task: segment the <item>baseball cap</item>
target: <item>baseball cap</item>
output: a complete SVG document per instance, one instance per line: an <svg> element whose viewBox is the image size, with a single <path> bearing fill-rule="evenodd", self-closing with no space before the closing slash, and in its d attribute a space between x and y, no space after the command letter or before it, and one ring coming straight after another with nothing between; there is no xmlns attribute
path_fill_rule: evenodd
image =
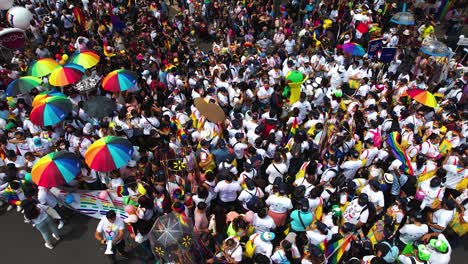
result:
<svg viewBox="0 0 468 264"><path fill-rule="evenodd" d="M279 193L281 194L285 194L287 191L287 187L284 183L280 183L278 187L279 189Z"/></svg>
<svg viewBox="0 0 468 264"><path fill-rule="evenodd" d="M430 253L427 249L425 245L421 244L419 245L418 246L418 256L421 261L428 261L430 257L431 254Z"/></svg>
<svg viewBox="0 0 468 264"><path fill-rule="evenodd" d="M339 206L340 205L333 205L332 208L332 212L333 216L334 216L338 217L342 215L342 212Z"/></svg>
<svg viewBox="0 0 468 264"><path fill-rule="evenodd" d="M271 241L275 239L275 233L271 232L265 232L261 234L261 239L264 241Z"/></svg>
<svg viewBox="0 0 468 264"><path fill-rule="evenodd" d="M448 250L448 245L444 240L438 239L431 239L429 243L430 246L434 248L438 251L442 253L446 253Z"/></svg>

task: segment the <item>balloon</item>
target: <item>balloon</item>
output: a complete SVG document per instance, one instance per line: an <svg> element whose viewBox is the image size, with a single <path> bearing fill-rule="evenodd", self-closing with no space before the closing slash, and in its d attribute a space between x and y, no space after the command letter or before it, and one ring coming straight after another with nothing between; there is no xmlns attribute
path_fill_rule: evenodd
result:
<svg viewBox="0 0 468 264"><path fill-rule="evenodd" d="M342 97L342 91L340 90L336 90L335 92L335 96L338 97Z"/></svg>
<svg viewBox="0 0 468 264"><path fill-rule="evenodd" d="M63 59L59 61L59 64L62 65L66 63Z"/></svg>
<svg viewBox="0 0 468 264"><path fill-rule="evenodd" d="M67 54L63 54L61 58L63 61L67 61L69 57Z"/></svg>
<svg viewBox="0 0 468 264"><path fill-rule="evenodd" d="M131 205L126 205L124 209L127 214L134 214L135 212L135 207Z"/></svg>
<svg viewBox="0 0 468 264"><path fill-rule="evenodd" d="M65 198L65 203L69 205L70 204L74 202L74 196L70 193L68 193Z"/></svg>
<svg viewBox="0 0 468 264"><path fill-rule="evenodd" d="M14 0L1 0L0 3L0 10L6 10L10 9L13 5Z"/></svg>
<svg viewBox="0 0 468 264"><path fill-rule="evenodd" d="M138 183L137 188L138 192L142 195L145 195L147 191L146 190L143 186L142 184Z"/></svg>
<svg viewBox="0 0 468 264"><path fill-rule="evenodd" d="M29 10L23 7L15 6L8 10L7 17L7 19L9 23L12 27L14 27L26 30L30 27L30 23L33 18L33 16Z"/></svg>
<svg viewBox="0 0 468 264"><path fill-rule="evenodd" d="M24 179L28 182L32 182L32 177L30 173L26 173Z"/></svg>
<svg viewBox="0 0 468 264"><path fill-rule="evenodd" d="M108 196L108 192L104 190L103 192L102 190L99 194L99 198L103 200L106 200Z"/></svg>
<svg viewBox="0 0 468 264"><path fill-rule="evenodd" d="M60 61L62 59L62 55L58 54L56 54L55 57L56 60Z"/></svg>

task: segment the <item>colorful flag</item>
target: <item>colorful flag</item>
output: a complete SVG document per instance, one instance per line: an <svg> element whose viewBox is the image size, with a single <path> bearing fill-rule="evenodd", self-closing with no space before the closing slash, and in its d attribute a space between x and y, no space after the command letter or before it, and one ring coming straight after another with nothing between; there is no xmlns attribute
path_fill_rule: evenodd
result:
<svg viewBox="0 0 468 264"><path fill-rule="evenodd" d="M395 131L390 133L387 139L387 143L390 147L392 151L393 156L402 162L403 170L406 173L412 176L414 176L414 174L410 159L406 153L398 142L398 141L400 137L400 133Z"/></svg>
<svg viewBox="0 0 468 264"><path fill-rule="evenodd" d="M353 235L349 235L348 237L338 240L333 243L329 244L326 245L326 254L325 254L328 261L326 262L329 264L338 264L346 251L346 249L355 236Z"/></svg>
<svg viewBox="0 0 468 264"><path fill-rule="evenodd" d="M296 131L298 127L298 122L297 117L295 117L293 122L291 126L290 132L288 136L288 140L289 139L293 138L296 133Z"/></svg>

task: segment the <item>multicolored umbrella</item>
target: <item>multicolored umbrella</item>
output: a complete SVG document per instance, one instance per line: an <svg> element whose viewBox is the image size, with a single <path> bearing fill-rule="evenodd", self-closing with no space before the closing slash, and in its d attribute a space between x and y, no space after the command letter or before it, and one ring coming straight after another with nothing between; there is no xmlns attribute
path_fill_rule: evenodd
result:
<svg viewBox="0 0 468 264"><path fill-rule="evenodd" d="M52 59L48 58L43 58L41 59L36 60L38 61L33 62L33 64L29 66L28 72L28 76L29 75L37 77L42 77L50 74L53 70L59 66L59 63Z"/></svg>
<svg viewBox="0 0 468 264"><path fill-rule="evenodd" d="M390 22L392 22L399 25L414 25L415 23L414 16L412 13L408 12L399 12L392 16Z"/></svg>
<svg viewBox="0 0 468 264"><path fill-rule="evenodd" d="M437 40L424 40L420 48L420 51L431 56L445 57L446 56L450 55L450 52L447 46L443 43Z"/></svg>
<svg viewBox="0 0 468 264"><path fill-rule="evenodd" d="M46 91L42 92L35 96L33 100L32 105L34 107L42 103L45 98L47 98L57 96L66 97L66 95L57 90L53 90L49 91Z"/></svg>
<svg viewBox="0 0 468 264"><path fill-rule="evenodd" d="M102 85L103 89L112 92L116 92L125 91L130 89L134 87L137 83L138 75L130 71L121 69L120 69L113 71L103 78L102 83Z"/></svg>
<svg viewBox="0 0 468 264"><path fill-rule="evenodd" d="M57 96L47 97L43 99L38 103L33 108L30 115L30 120L35 124L41 126L52 126L60 122L66 118L68 114L72 111L72 103L67 97Z"/></svg>
<svg viewBox="0 0 468 264"><path fill-rule="evenodd" d="M341 45L344 52L350 54L354 56L364 56L366 52L365 51L363 47L359 44L351 42Z"/></svg>
<svg viewBox="0 0 468 264"><path fill-rule="evenodd" d="M413 89L406 90L406 94L413 99L418 102L429 107L435 108L437 106L437 102L435 96L431 93L425 90L421 89L415 89L417 88Z"/></svg>
<svg viewBox="0 0 468 264"><path fill-rule="evenodd" d="M15 96L19 94L22 94L30 92L33 89L38 86L42 83L42 79L32 76L25 76L14 80L9 84L6 90L6 95L9 96Z"/></svg>
<svg viewBox="0 0 468 264"><path fill-rule="evenodd" d="M60 65L55 69L54 70L49 77L49 83L54 86L64 86L75 83L76 82L80 80L83 75L85 71L84 67L80 65L72 63L69 63L64 65Z"/></svg>
<svg viewBox="0 0 468 264"><path fill-rule="evenodd" d="M134 150L133 146L130 141L125 138L121 137L113 136L107 136L96 141L91 145L90 145L85 154L85 160L89 167L97 171L101 171L105 172L115 170L120 168L126 165L131 158L133 154Z"/></svg>
<svg viewBox="0 0 468 264"><path fill-rule="evenodd" d="M92 51L82 51L84 52L75 53L69 61L70 63L74 63L80 65L86 69L91 68L98 64L100 59L99 55Z"/></svg>
<svg viewBox="0 0 468 264"><path fill-rule="evenodd" d="M31 173L33 182L35 182L38 186L42 186L48 188L56 187L61 186L73 180L79 174L81 170L80 165L80 160L74 153L66 151L60 151L56 152L52 152L41 158L37 162L33 167Z"/></svg>

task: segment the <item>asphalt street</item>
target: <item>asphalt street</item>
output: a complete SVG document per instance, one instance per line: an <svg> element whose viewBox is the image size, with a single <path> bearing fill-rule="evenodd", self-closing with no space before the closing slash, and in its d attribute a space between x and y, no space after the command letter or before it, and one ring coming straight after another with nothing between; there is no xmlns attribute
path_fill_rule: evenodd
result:
<svg viewBox="0 0 468 264"><path fill-rule="evenodd" d="M75 214L68 217L68 222L61 231L61 239L52 251L44 247L44 243L39 232L29 224L25 224L22 215L14 210L5 213L5 206L0 211L0 233L1 263L27 264L31 263L52 264L58 263L63 264L104 263L108 263L103 253L105 251L94 238L94 234L98 221L83 215ZM463 264L468 263L468 240L465 236L458 247L454 249L451 263L456 264ZM135 257L126 260L122 260L118 263L155 263L141 260Z"/></svg>

